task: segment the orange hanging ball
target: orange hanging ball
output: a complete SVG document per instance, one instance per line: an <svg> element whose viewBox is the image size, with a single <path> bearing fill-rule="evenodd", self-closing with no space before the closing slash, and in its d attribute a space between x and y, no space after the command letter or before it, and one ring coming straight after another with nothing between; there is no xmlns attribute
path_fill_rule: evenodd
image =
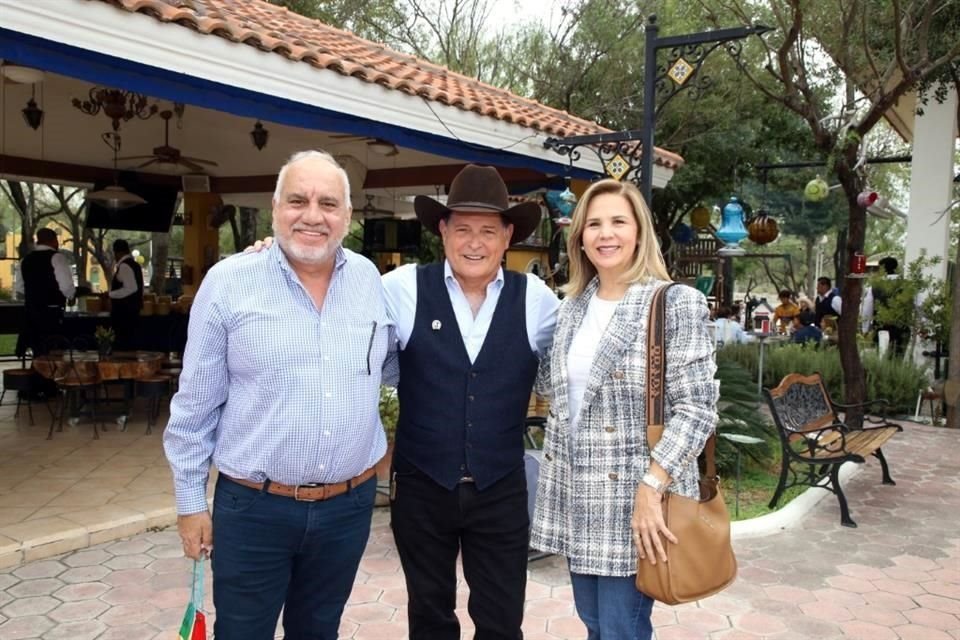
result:
<svg viewBox="0 0 960 640"><path fill-rule="evenodd" d="M706 206L700 205L691 211L690 216L690 221L693 228L698 229L704 229L710 225L711 215L710 209Z"/></svg>
<svg viewBox="0 0 960 640"><path fill-rule="evenodd" d="M776 220L764 210L760 210L757 215L748 223L747 227L750 240L759 245L763 245L771 242L777 238L779 234L779 229Z"/></svg>

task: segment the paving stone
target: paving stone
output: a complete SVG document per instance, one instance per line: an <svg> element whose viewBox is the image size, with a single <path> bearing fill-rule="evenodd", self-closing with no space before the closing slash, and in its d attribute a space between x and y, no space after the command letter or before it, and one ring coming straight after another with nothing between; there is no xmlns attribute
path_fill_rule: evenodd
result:
<svg viewBox="0 0 960 640"><path fill-rule="evenodd" d="M49 617L58 622L67 622L87 620L93 620L110 608L109 604L100 600L94 599L90 599L73 602L64 603L48 613Z"/></svg>
<svg viewBox="0 0 960 640"><path fill-rule="evenodd" d="M143 568L147 566L156 559L146 554L139 553L135 554L115 556L103 564L111 569L118 570Z"/></svg>
<svg viewBox="0 0 960 640"><path fill-rule="evenodd" d="M109 568L100 566L84 566L70 569L57 577L67 584L84 583L100 580L112 572Z"/></svg>
<svg viewBox="0 0 960 640"><path fill-rule="evenodd" d="M2 609L2 614L9 618L29 617L46 614L61 603L57 600L49 596L36 596L34 597L26 597L15 599Z"/></svg>
<svg viewBox="0 0 960 640"><path fill-rule="evenodd" d="M12 618L0 625L0 640L15 640L39 638L53 627L55 623L43 616L25 616L27 617Z"/></svg>
<svg viewBox="0 0 960 640"><path fill-rule="evenodd" d="M63 623L56 626L42 636L43 640L94 640L101 637L101 635L107 628L103 623L96 620L83 620L85 621Z"/></svg>
<svg viewBox="0 0 960 640"><path fill-rule="evenodd" d="M43 578L37 579L25 580L6 591L15 598L21 598L44 595L50 595L64 586L64 582L55 578Z"/></svg>
<svg viewBox="0 0 960 640"><path fill-rule="evenodd" d="M13 572L14 575L21 579L48 578L55 577L66 571L69 568L57 560L43 560L45 561L32 562L17 568Z"/></svg>
<svg viewBox="0 0 960 640"><path fill-rule="evenodd" d="M68 555L63 559L63 563L71 567L80 567L97 566L102 564L113 557L113 556L104 550L99 549L97 550L85 550L72 553Z"/></svg>
<svg viewBox="0 0 960 640"><path fill-rule="evenodd" d="M98 582L86 582L78 584L71 584L60 589L52 595L61 601L68 602L95 599L110 589L108 585Z"/></svg>

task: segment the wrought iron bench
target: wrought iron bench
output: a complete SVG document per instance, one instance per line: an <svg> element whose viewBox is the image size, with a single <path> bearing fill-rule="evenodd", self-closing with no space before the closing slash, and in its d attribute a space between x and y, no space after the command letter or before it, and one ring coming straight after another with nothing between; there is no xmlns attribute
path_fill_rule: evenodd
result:
<svg viewBox="0 0 960 640"><path fill-rule="evenodd" d="M899 425L888 422L884 415L886 400L877 400L857 405L836 404L831 400L819 373L810 375L792 374L785 377L777 387L763 390L781 440L782 460L779 482L769 506L774 508L786 489L799 485L824 488L837 496L841 513L841 525L851 527L857 526L850 516L847 501L839 481L839 469L844 462L864 463L869 454L880 460L883 484L894 485L881 447L903 428ZM846 412L859 408L865 411L876 408L880 415L865 418L864 427L851 428L839 418L838 411Z"/></svg>

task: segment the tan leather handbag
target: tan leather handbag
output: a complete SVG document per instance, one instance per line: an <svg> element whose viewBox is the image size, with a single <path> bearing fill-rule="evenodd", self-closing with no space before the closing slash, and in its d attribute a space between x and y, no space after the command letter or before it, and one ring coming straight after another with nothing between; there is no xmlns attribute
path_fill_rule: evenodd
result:
<svg viewBox="0 0 960 640"><path fill-rule="evenodd" d="M638 559L636 582L638 590L660 602L671 605L698 600L721 591L734 581L737 571L736 559L731 544L729 515L721 493L715 463L715 437L712 433L705 446L706 474L700 481L700 500L669 493L665 494L662 504L666 527L676 536L678 543L674 544L661 538L669 561L651 564L648 559ZM654 294L650 312L647 381L647 441L651 452L661 438L664 427L664 418L666 291L671 285L658 288Z"/></svg>

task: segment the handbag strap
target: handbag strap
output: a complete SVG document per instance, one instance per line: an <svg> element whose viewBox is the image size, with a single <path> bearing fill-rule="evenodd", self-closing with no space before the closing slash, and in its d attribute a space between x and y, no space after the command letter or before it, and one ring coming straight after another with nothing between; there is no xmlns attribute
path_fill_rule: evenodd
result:
<svg viewBox="0 0 960 640"><path fill-rule="evenodd" d="M649 450L652 451L661 438L664 429L665 373L666 291L678 283L671 283L657 288L653 293L648 324L646 409L647 413L647 441ZM704 448L706 468L706 477L711 479L716 477L715 450L716 436L714 431L707 440Z"/></svg>

